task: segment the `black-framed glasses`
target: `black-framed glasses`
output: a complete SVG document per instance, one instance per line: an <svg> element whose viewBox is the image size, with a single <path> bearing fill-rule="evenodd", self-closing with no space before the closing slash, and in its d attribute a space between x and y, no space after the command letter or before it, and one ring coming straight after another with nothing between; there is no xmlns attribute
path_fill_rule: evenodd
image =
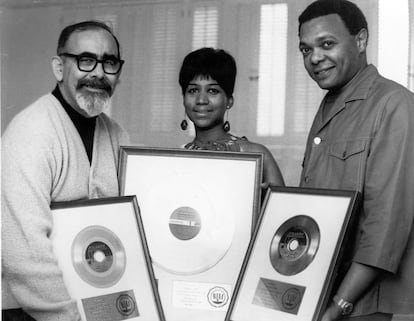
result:
<svg viewBox="0 0 414 321"><path fill-rule="evenodd" d="M104 73L113 75L119 73L125 60L114 58L105 58L101 60L89 55L82 54L78 55L70 53L60 53L59 56L63 56L73 58L77 60L77 66L79 70L85 72L89 72L93 71L96 67L98 63L101 63L103 68Z"/></svg>

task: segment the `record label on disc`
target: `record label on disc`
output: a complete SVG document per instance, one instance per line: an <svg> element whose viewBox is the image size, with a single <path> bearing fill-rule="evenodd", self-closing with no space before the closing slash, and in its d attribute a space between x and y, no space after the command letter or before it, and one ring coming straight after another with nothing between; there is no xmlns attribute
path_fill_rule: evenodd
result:
<svg viewBox="0 0 414 321"><path fill-rule="evenodd" d="M102 226L94 225L85 228L77 234L72 244L72 262L76 271L82 280L95 287L103 288L112 286L118 282L125 271L126 265L126 256L124 248L118 237L110 230Z"/></svg>
<svg viewBox="0 0 414 321"><path fill-rule="evenodd" d="M200 232L201 226L201 218L199 213L194 209L190 207L179 207L171 214L169 222L170 231L175 237L181 240L189 240L193 238Z"/></svg>
<svg viewBox="0 0 414 321"><path fill-rule="evenodd" d="M109 270L113 263L113 255L111 250L108 245L102 242L96 241L98 242L93 242L87 246L85 256L86 261L90 268L96 272L100 273L105 272Z"/></svg>
<svg viewBox="0 0 414 321"><path fill-rule="evenodd" d="M284 275L294 275L304 270L313 260L319 247L320 233L318 225L311 217L304 215L297 215L287 220L279 227L271 241L269 254L271 263L274 269L278 272Z"/></svg>
<svg viewBox="0 0 414 321"><path fill-rule="evenodd" d="M292 227L285 232L280 241L279 246L279 250L280 254L284 259L288 261L292 261L296 260L303 255L307 251L309 243L307 235L301 228Z"/></svg>

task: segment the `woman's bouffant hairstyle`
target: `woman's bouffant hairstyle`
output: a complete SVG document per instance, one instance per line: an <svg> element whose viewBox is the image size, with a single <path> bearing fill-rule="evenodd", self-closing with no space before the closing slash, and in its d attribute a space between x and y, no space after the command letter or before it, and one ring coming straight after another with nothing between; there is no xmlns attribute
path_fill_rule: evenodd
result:
<svg viewBox="0 0 414 321"><path fill-rule="evenodd" d="M357 5L347 0L317 0L310 4L302 13L298 18L299 22L299 35L302 24L315 18L331 14L338 14L344 23L351 35L357 35L361 29L366 29L368 33L368 27L366 19L364 15Z"/></svg>
<svg viewBox="0 0 414 321"><path fill-rule="evenodd" d="M234 58L224 50L205 47L194 51L190 53L184 58L179 75L179 83L181 87L183 96L189 83L197 76L210 77L216 81L224 91L228 97L232 97L234 89L236 74L237 70Z"/></svg>

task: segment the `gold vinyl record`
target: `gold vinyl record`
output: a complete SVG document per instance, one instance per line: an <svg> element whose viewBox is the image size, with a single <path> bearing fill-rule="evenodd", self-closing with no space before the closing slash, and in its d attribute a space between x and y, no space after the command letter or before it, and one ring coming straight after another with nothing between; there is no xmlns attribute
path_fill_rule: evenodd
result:
<svg viewBox="0 0 414 321"><path fill-rule="evenodd" d="M102 226L95 225L87 227L78 233L75 238L72 245L72 262L76 271L82 280L95 287L103 288L109 287L117 283L125 272L126 262L126 256L124 248L119 238L110 230Z"/></svg>
<svg viewBox="0 0 414 321"><path fill-rule="evenodd" d="M270 248L270 260L273 267L276 271L284 275L294 275L304 270L313 260L319 247L320 237L320 231L318 225L311 217L304 215L297 215L284 222L277 230L271 241Z"/></svg>
<svg viewBox="0 0 414 321"><path fill-rule="evenodd" d="M234 218L230 215L221 215L220 211L216 209L208 191L195 183L178 185L179 179L169 184L163 184L164 193L160 193L158 186L147 190L148 194L141 208L144 215L143 219L152 259L154 265L170 273L181 275L188 275L200 273L206 271L217 264L226 254L232 243L235 226Z"/></svg>

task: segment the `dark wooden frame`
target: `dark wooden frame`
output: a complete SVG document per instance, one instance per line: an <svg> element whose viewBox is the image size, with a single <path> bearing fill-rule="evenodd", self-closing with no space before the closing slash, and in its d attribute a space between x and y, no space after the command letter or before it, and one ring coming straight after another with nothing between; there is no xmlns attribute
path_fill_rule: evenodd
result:
<svg viewBox="0 0 414 321"><path fill-rule="evenodd" d="M97 210L102 210L102 206L124 204L131 204L131 212L124 215L132 215L131 220L136 222L137 233L135 237L140 243L141 253L125 253L126 259L126 266L132 260L127 258L138 254L140 257L138 261L146 265L137 268L137 271L145 270L147 273L147 282L146 289L151 288L150 293L139 293L141 297L149 298L152 297L153 299L147 301L153 303L153 310L156 311L156 315L147 315L145 320L152 320L165 321L165 318L160 299L150 257L142 221L138 204L135 196L124 196L120 197L111 197L95 199L58 202L51 203L51 208L55 221L59 215L65 215L64 222L69 223L76 226L80 222L67 217L69 213L60 214L59 210L71 210L75 211L80 208L87 209L88 213L92 213ZM118 211L110 213L108 220L112 220L119 226ZM140 314L140 320L143 316L143 312L148 313L145 305L138 305L138 309ZM66 232L61 228L59 238L65 242L70 242L70 239L64 240L69 237L63 234ZM99 289L102 296L110 294L112 287ZM55 247L57 235L54 231L51 236L52 241ZM127 291L133 288L136 290L141 287L136 284L131 284ZM70 282L81 283L85 283L81 278L74 280L70 280ZM82 301L83 297L75 297L79 305L82 306L81 299ZM94 224L99 225L103 222L95 219ZM128 235L128 239L134 240L134 235ZM65 269L62 268L64 280L65 278ZM67 253L63 255L71 255L71 253ZM61 254L63 253L59 253L58 262ZM79 309L83 311L83 306ZM100 213L98 215L106 215ZM126 241L126 236L123 240Z"/></svg>
<svg viewBox="0 0 414 321"><path fill-rule="evenodd" d="M343 217L338 221L339 231L336 239L330 240L336 244L331 257L325 258L326 263L329 266L326 274L323 278L323 285L320 293L313 293L319 297L313 311L312 316L300 317L300 305L308 303L301 301L296 314L287 314L282 310L276 310L269 308L266 320L275 320L279 318L283 318L284 313L286 320L305 321L320 321L330 299L332 289L337 271L345 250L345 246L354 225L356 214L359 209L360 203L360 193L355 191L335 190L292 187L272 187L268 189L256 228L248 249L233 295L225 320L226 321L240 321L234 317L236 311L239 298L245 296L251 297L252 292L252 288L243 291L242 287L247 273L257 275L261 281L260 268L266 262L251 262L250 258L252 257L254 252L261 251L268 251L269 247L268 244L258 244L258 237L264 231L270 229L275 232L285 222L277 222L278 211L284 211L283 204L271 213L273 220L280 224L272 226L266 218L270 216L268 205L271 198L279 194L289 194L294 195L297 200L296 202L301 202L302 196L312 195L318 197L320 196L322 203L324 197L344 198L348 200L348 205ZM295 284L296 275L286 276L282 275L275 269L271 279L275 281L275 284L282 283L282 288L284 282ZM325 231L321 231L321 237L320 242L327 242ZM312 262L306 268L307 273L312 270ZM263 321L256 313L255 320ZM314 276L317 277L320 271L314 271ZM299 287L307 288L304 284L300 284ZM316 252L315 258L319 255ZM303 300L303 293L300 299ZM253 306L252 302L249 306Z"/></svg>
<svg viewBox="0 0 414 321"><path fill-rule="evenodd" d="M151 188L143 182L139 187L130 187L140 183L140 179L133 169L128 171L129 157L137 157L132 168L140 166L139 157L149 157L149 159L161 157L161 167L166 167L172 163L182 169L181 164L188 164L191 160L196 160L205 165L206 169L203 173L197 172L197 166L188 169L198 183L203 182L203 178L207 175L217 175L217 183L212 188L209 184L207 188L223 189L222 193L227 192L220 186L229 181L224 172L220 175L208 169L217 165L208 166L214 160L219 160L230 166L236 166L246 161L252 164L251 171L247 177L252 177L252 181L248 188L244 186L242 190L251 190L253 199L250 210L248 207L243 213L238 212L228 213L239 218L239 226L248 226L248 235L243 234L243 244L243 250L239 250L240 245L234 248L232 244L229 251L221 262L204 273L189 275L177 275L160 268L157 264L153 264L155 275L159 280L159 290L166 317L169 321L178 321L193 320L198 313L212 320L222 321L225 316L232 292L251 236L259 214L260 207L263 161L263 154L259 153L200 151L181 149L151 148L132 146L122 146L120 152L120 194L136 194L145 223L145 197L140 197L139 192L143 188ZM187 282L197 284L219 284L224 275L232 275L225 279L230 281L221 283L231 285L228 300L225 306L225 310L210 311L179 308L173 305L172 298L176 297L173 289L177 282ZM159 167L147 160L145 174L157 171ZM239 261L228 268L230 258L240 251ZM168 189L163 186L162 178L155 183L159 184L159 194L168 193ZM227 201L231 204L237 201L231 197ZM247 215L251 216L251 223L245 220ZM243 175L244 166L240 166L240 175ZM175 177L170 177L166 179L175 181ZM177 190L181 183L177 182ZM224 265L227 272L223 273ZM237 169L232 174L237 175ZM146 229L148 235L152 232ZM220 211L222 216L226 212ZM126 181L130 179L131 185ZM234 184L236 191L238 185ZM181 159L186 159L182 163ZM158 237L157 242L161 242ZM151 243L149 247L151 253Z"/></svg>

